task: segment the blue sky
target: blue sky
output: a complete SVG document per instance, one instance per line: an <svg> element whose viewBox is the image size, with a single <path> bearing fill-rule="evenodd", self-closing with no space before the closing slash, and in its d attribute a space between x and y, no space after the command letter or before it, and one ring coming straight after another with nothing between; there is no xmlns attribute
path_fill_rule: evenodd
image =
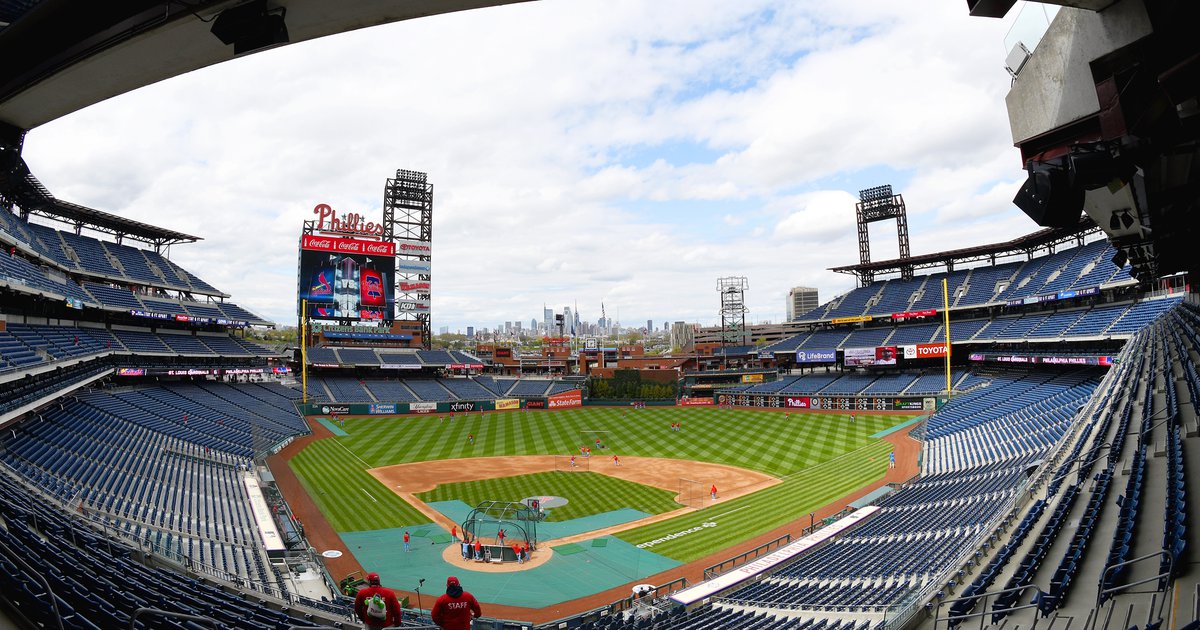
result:
<svg viewBox="0 0 1200 630"><path fill-rule="evenodd" d="M579 306L585 320L596 321L602 302L626 324L682 320L707 325L720 323L717 277L746 276L750 321L781 321L789 286L818 286L823 302L853 287L853 279L826 269L858 261L853 206L859 189L889 183L906 198L913 254L1004 240L1037 228L1010 202L1024 176L1011 141L1003 101L1009 82L1003 67L1007 22L969 17L961 1L895 2L891 0L546 0L380 26L260 53L143 88L35 129L26 139L25 158L56 197L203 237L204 242L173 248L171 258L233 296L233 301L282 324L295 322L296 245L301 225L318 203L379 218L384 181L401 168L427 171L434 188L433 326L460 330L540 317L541 307ZM895 256L895 231L890 223L871 226L875 259Z"/></svg>

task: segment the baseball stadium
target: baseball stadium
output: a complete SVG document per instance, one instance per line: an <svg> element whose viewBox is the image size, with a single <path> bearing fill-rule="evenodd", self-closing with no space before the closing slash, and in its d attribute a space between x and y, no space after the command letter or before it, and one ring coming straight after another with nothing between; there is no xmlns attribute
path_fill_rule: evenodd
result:
<svg viewBox="0 0 1200 630"><path fill-rule="evenodd" d="M904 197L885 184L858 192L859 263L830 270L854 276L857 287L796 316L760 343L700 345L649 370L636 367L642 348L548 339L536 357L496 343L467 351L432 348L433 175L402 168L386 179L379 220L313 201L313 213L296 222L296 347L282 352L248 338L247 329L275 326L167 256L171 247L205 248L198 237L60 199L40 182L21 156L26 131L117 94L250 52L384 23L508 3L490 0L351 3L315 13L308 2L123 2L104 6L46 0L0 3L0 245L0 624L18 628L360 628L353 597L373 573L400 597L405 628L437 628L430 608L454 575L483 606L472 628L901 630L979 627L1194 630L1200 626L1200 573L1196 559L1200 314L1190 242L1200 185L1199 150L1197 5L1169 0L1070 1L1012 73L1013 136L1030 176L1014 202L1036 223L1019 239L911 256ZM871 261L867 233L878 221L896 221L900 257ZM648 395L614 397L598 390L619 379L646 379ZM967 0L971 15L1003 17L1013 0ZM1049 89L1067 91L1058 110L1045 101ZM110 80L80 82L90 72Z"/></svg>

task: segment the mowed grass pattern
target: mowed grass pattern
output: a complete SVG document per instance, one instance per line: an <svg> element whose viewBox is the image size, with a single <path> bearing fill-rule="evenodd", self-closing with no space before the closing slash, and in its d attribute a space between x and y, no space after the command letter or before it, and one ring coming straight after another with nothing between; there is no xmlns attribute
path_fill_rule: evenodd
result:
<svg viewBox="0 0 1200 630"><path fill-rule="evenodd" d="M630 508L651 514L666 512L682 507L673 500L676 493L596 473L586 472L546 472L518 476L440 485L435 490L417 495L424 502L460 500L473 507L486 500L519 501L527 497L543 495L559 496L568 500L567 505L547 510L547 521L563 521L625 508Z"/></svg>
<svg viewBox="0 0 1200 630"><path fill-rule="evenodd" d="M880 477L886 472L891 445L886 442L878 441L852 452L789 476L782 483L749 495L726 501L705 502L706 507L689 514L619 533L615 536L635 546L696 527L701 529L645 548L684 563L706 556L737 541L746 540L807 516L812 512ZM705 528L704 523L717 524Z"/></svg>
<svg viewBox="0 0 1200 630"><path fill-rule="evenodd" d="M342 531L385 529L429 521L383 486L364 469L407 462L506 455L571 454L593 438L581 431L606 430L608 453L713 462L746 468L785 478L874 443L885 459L890 445L867 436L908 420L907 416L858 413L854 424L844 414L792 413L789 420L783 412L671 407L631 410L623 408L588 407L560 411L522 411L458 414L451 420L444 416L363 417L346 419L347 437L326 439L311 444L290 461L294 470L335 529ZM764 498L756 520L762 523L793 520L808 512L831 485L819 487L810 483L784 501ZM883 468L866 475L864 462L873 452L848 458L860 466L848 465L836 488L877 478ZM751 528L711 548L715 550L770 528ZM669 431L671 422L682 422L682 432ZM653 550L662 553L675 545L660 545ZM477 438L472 446L467 439L471 433ZM771 496L761 492L746 498ZM720 530L733 536L732 527ZM568 480L581 475L563 474Z"/></svg>

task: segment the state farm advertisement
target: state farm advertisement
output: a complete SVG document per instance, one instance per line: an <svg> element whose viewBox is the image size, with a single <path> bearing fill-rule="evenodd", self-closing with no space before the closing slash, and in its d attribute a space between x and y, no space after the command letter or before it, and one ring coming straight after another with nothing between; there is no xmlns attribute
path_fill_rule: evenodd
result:
<svg viewBox="0 0 1200 630"><path fill-rule="evenodd" d="M806 409L810 408L810 397L785 397L784 399L785 407L789 408Z"/></svg>
<svg viewBox="0 0 1200 630"><path fill-rule="evenodd" d="M395 256L396 250L395 242L384 242L368 241L306 234L302 236L301 249L312 251L324 251L347 254L386 256Z"/></svg>
<svg viewBox="0 0 1200 630"><path fill-rule="evenodd" d="M582 406L582 395L580 390L574 390L563 393L552 395L547 398L547 406L552 409L559 408L579 407Z"/></svg>

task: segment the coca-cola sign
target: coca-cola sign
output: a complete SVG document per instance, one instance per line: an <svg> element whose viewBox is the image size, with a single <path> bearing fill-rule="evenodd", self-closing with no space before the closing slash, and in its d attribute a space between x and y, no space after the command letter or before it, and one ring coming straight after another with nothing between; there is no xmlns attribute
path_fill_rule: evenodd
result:
<svg viewBox="0 0 1200 630"><path fill-rule="evenodd" d="M315 229L319 232L368 236L376 238L382 238L384 230L382 224L371 222L358 213L346 213L341 216L327 204L317 204L312 212L318 216Z"/></svg>
<svg viewBox="0 0 1200 630"><path fill-rule="evenodd" d="M395 255L395 244L391 242L378 242L306 234L302 236L301 249L308 250L325 251L345 254L372 255L391 257Z"/></svg>

